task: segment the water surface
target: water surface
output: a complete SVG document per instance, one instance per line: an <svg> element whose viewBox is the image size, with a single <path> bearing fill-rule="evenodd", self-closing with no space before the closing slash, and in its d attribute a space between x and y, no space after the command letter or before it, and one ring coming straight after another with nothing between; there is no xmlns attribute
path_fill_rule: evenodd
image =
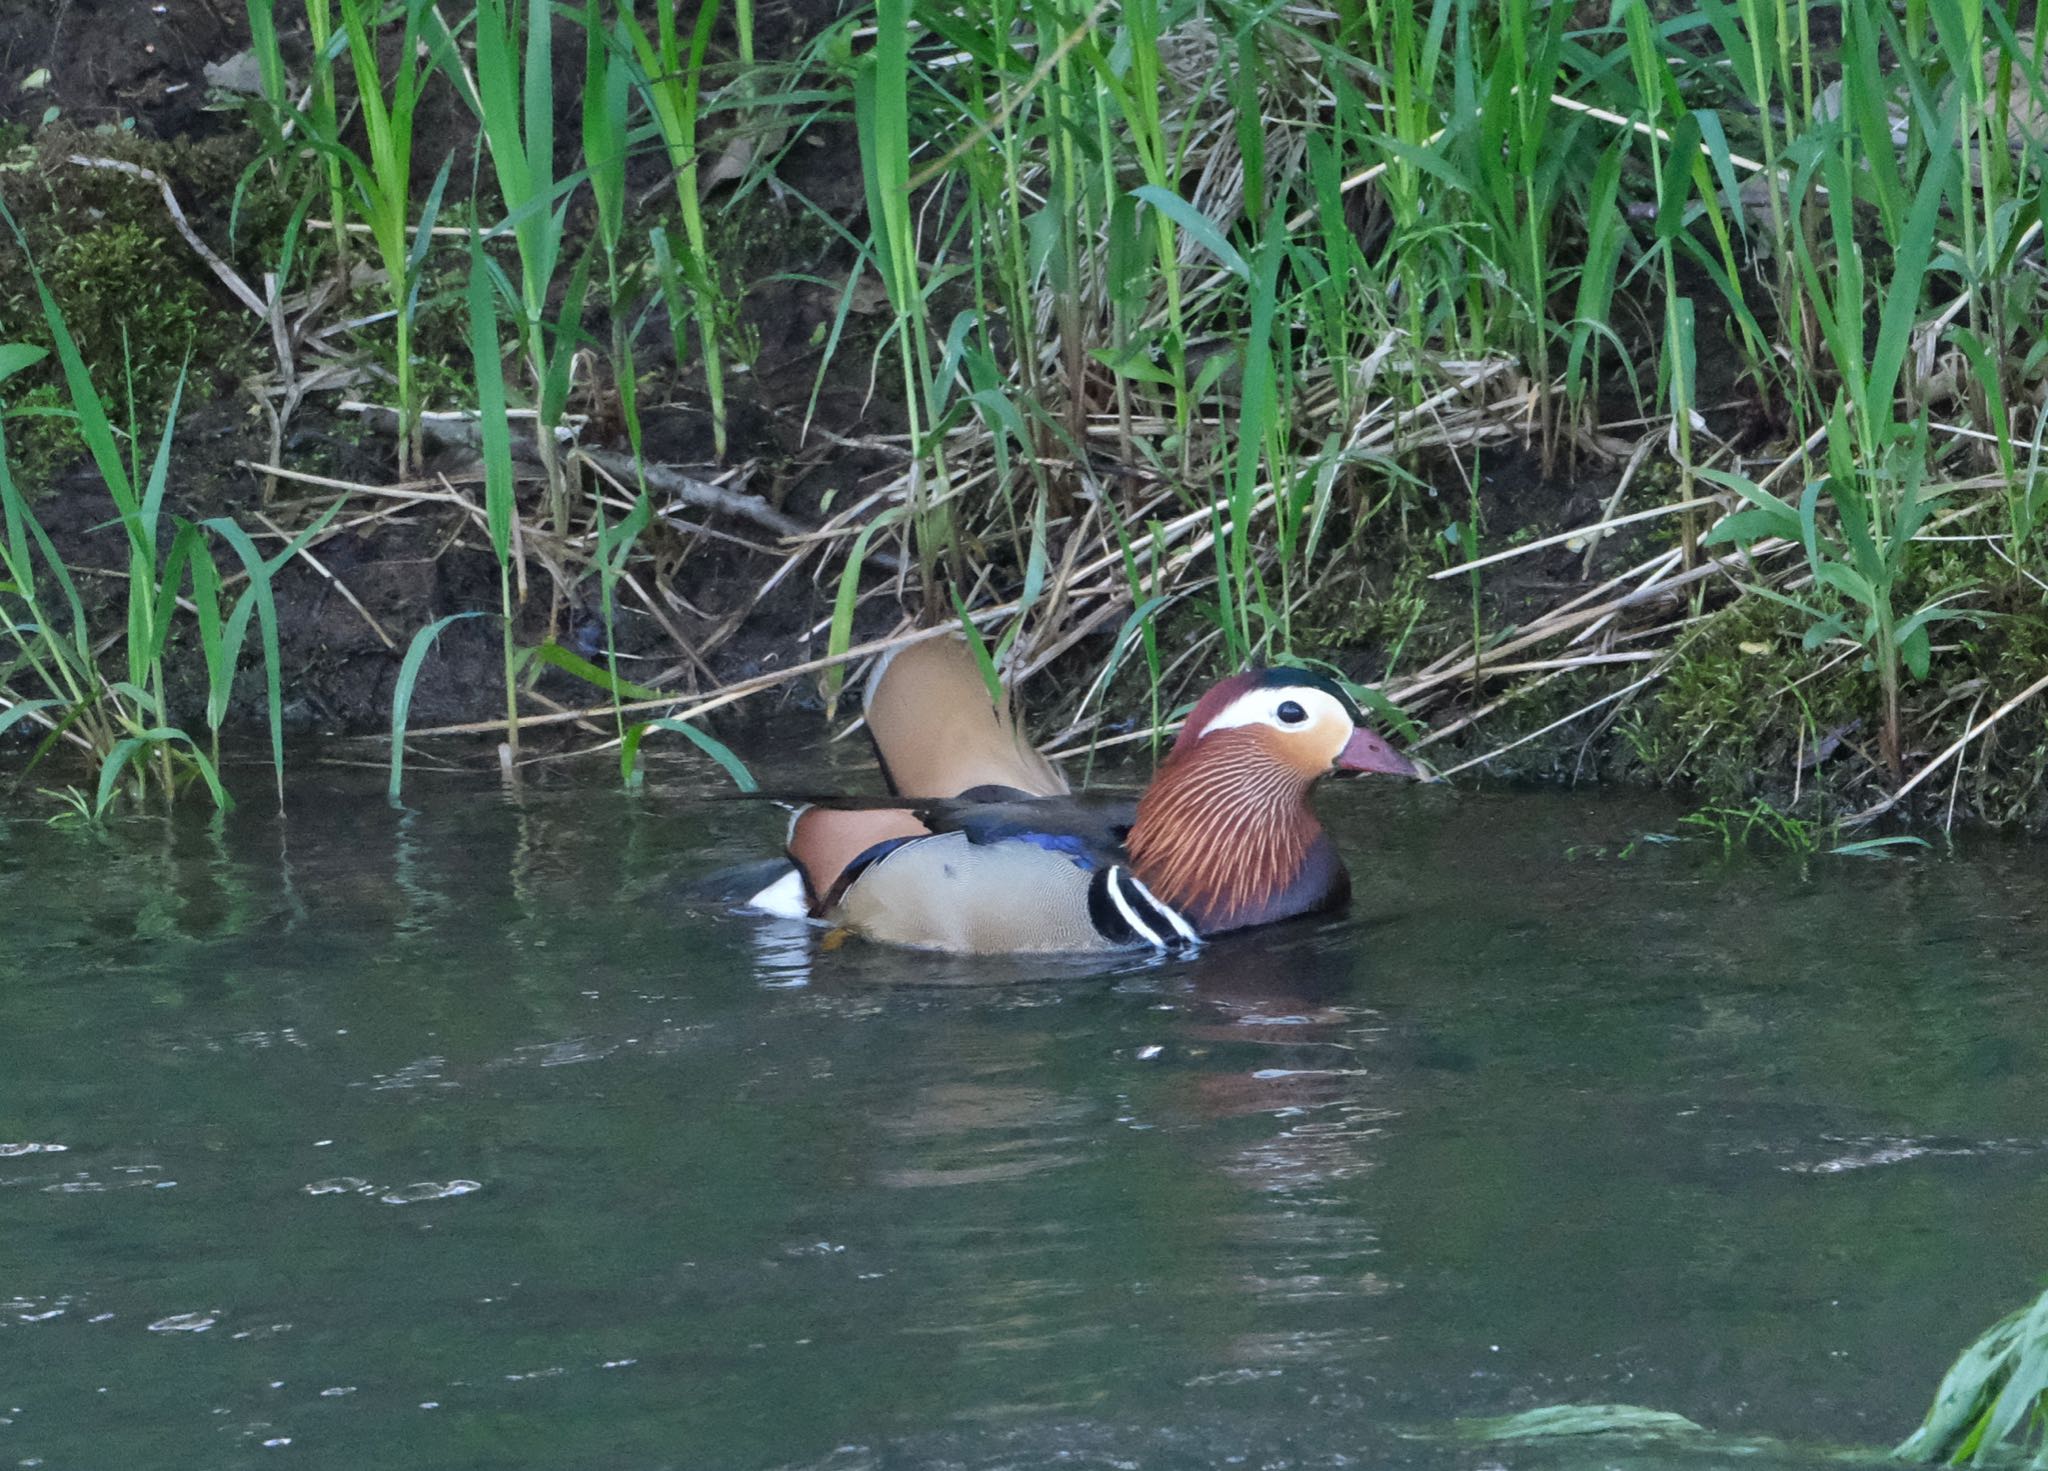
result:
<svg viewBox="0 0 2048 1471"><path fill-rule="evenodd" d="M2048 1026L2044 854L2001 842L1884 864L1627 844L1676 822L1667 805L1587 794L1485 794L1352 782L1321 800L1360 883L1348 914L1103 972L1054 962L974 963L847 946L689 899L688 880L775 849L782 817L675 774L633 797L578 779L523 791L415 773L406 812L383 804L376 773L301 765L280 827L251 776L239 814L127 819L100 833L54 831L19 803L0 814L0 1466L948 1467L1485 1466L1553 1463L1560 1452L1414 1439L1452 1420L1563 1402L1651 1404L1734 1434L1883 1447L1909 1431L1953 1353L2048 1270Z"/></svg>

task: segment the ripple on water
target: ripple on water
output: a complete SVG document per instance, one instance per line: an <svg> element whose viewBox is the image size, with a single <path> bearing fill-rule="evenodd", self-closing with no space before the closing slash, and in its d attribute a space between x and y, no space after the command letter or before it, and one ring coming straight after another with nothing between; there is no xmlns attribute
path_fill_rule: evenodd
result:
<svg viewBox="0 0 2048 1471"><path fill-rule="evenodd" d="M1893 1165L1925 1158L1947 1158L2039 1153L2043 1147L2042 1141L2020 1139L1974 1140L1878 1136L1857 1138L1822 1136L1822 1143L1838 1147L1841 1151L1822 1159L1794 1161L1779 1166L1788 1173L1834 1174Z"/></svg>
<svg viewBox="0 0 2048 1471"><path fill-rule="evenodd" d="M201 1312L190 1312L171 1315L148 1324L148 1331L161 1333L180 1332L196 1333L208 1331L218 1322L218 1309Z"/></svg>
<svg viewBox="0 0 2048 1471"><path fill-rule="evenodd" d="M521 1046L514 1049L511 1061L515 1064L536 1065L545 1068L568 1066L602 1060L617 1050L617 1044L601 1043L582 1038L568 1038L557 1041Z"/></svg>
<svg viewBox="0 0 2048 1471"><path fill-rule="evenodd" d="M1047 1089L976 1080L935 1084L922 1089L901 1111L881 1122L907 1156L878 1172L879 1183L891 1188L979 1186L1013 1181L1082 1164L1086 1152L1076 1147L1087 1122L1086 1105Z"/></svg>
<svg viewBox="0 0 2048 1471"><path fill-rule="evenodd" d="M468 1194L482 1189L481 1182L465 1179L456 1179L445 1182L425 1181L386 1191L378 1196L380 1202L389 1205L404 1205L449 1198Z"/></svg>
<svg viewBox="0 0 2048 1471"><path fill-rule="evenodd" d="M69 1145L54 1143L25 1142L0 1142L0 1158L10 1158L38 1154L50 1154L68 1152Z"/></svg>
<svg viewBox="0 0 2048 1471"><path fill-rule="evenodd" d="M18 1296L0 1302L0 1316L25 1324L40 1323L64 1316L75 1302L69 1294L50 1298Z"/></svg>
<svg viewBox="0 0 2048 1471"><path fill-rule="evenodd" d="M373 1196L383 1204L402 1205L451 1198L475 1192L483 1188L480 1181L459 1178L446 1181L421 1181L402 1186L378 1186L360 1177L340 1176L310 1182L302 1187L304 1193L315 1196L338 1195Z"/></svg>
<svg viewBox="0 0 2048 1471"><path fill-rule="evenodd" d="M376 1187L360 1177L342 1176L328 1178L308 1183L302 1187L305 1193L314 1196L342 1194L372 1194Z"/></svg>
<svg viewBox="0 0 2048 1471"><path fill-rule="evenodd" d="M71 1179L43 1186L44 1193L70 1195L103 1193L110 1190L128 1188L170 1189L176 1186L177 1180L157 1178L165 1167L155 1164L112 1166L109 1171L114 1179L101 1179L81 1170Z"/></svg>
<svg viewBox="0 0 2048 1471"><path fill-rule="evenodd" d="M375 1091L389 1091L425 1088L453 1089L461 1086L456 1081L446 1078L443 1071L447 1064L446 1059L438 1055L430 1055L415 1060L388 1074L376 1074L365 1084L355 1085L368 1087Z"/></svg>

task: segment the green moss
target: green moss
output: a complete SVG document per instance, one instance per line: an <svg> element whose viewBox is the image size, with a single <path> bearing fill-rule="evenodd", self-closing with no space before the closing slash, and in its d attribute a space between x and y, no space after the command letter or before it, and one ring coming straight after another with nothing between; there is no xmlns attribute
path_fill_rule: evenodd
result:
<svg viewBox="0 0 2048 1471"><path fill-rule="evenodd" d="M1466 583L1432 582L1429 576L1442 565L1442 540L1418 526L1416 535L1390 537L1369 548L1358 539L1328 556L1292 620L1294 643L1303 653L1324 654L1366 647L1379 650L1399 668L1410 668L1453 643L1470 641L1470 592Z"/></svg>
<svg viewBox="0 0 2048 1471"><path fill-rule="evenodd" d="M1839 805L1865 806L1895 783L1875 762L1875 734L1882 710L1878 680L1866 657L1839 640L1811 650L1802 643L1811 620L1799 611L1757 595L1740 597L1691 632L1654 696L1630 711L1621 724L1635 776L1690 785L1706 802L1734 807L1763 798L1781 802L1795 791L1819 792ZM1955 742L1980 718L2048 670L2048 631L2037 587L2015 581L2003 564L1985 557L1981 543L1927 543L1894 598L1901 613L1939 602L1972 616L1935 625L1932 665L1925 679L1905 681L1901 710L1905 766L1916 770ZM2048 764L2048 731L2039 713L2021 709L1973 742L1967 762L1947 768L1918 798L1999 824L2041 821Z"/></svg>
<svg viewBox="0 0 2048 1471"><path fill-rule="evenodd" d="M1746 596L1719 611L1692 632L1656 693L1624 714L1618 726L1638 774L1660 782L1689 784L1710 803L1743 803L1758 796L1781 795L1798 783L1800 762L1811 762L1817 744L1860 719L1875 719L1877 686L1856 657L1836 662L1840 649L1808 650L1801 644L1807 621L1801 613L1759 596Z"/></svg>
<svg viewBox="0 0 2048 1471"><path fill-rule="evenodd" d="M90 375L117 423L125 422L132 393L135 415L145 425L159 424L189 357L193 367L185 387L187 401L199 400L257 366L254 322L240 306L225 301L206 266L176 233L156 186L131 175L70 164L71 153L140 165L166 177L207 229L200 203L231 197L248 147L238 140L182 148L114 130L83 132L59 126L42 129L20 167L0 175L0 194L19 223L30 254L63 314ZM0 239L0 341L54 345L20 242L9 235ZM18 479L32 486L44 481L57 460L77 451L68 422L56 416L24 416L11 428L10 448ZM11 409L69 406L56 357L8 383ZM272 223L275 188L259 188L245 224Z"/></svg>
<svg viewBox="0 0 2048 1471"><path fill-rule="evenodd" d="M213 326L209 297L173 257L170 242L135 225L124 224L61 240L43 261L44 277L103 395L116 404L130 383L140 404L166 400L203 332Z"/></svg>

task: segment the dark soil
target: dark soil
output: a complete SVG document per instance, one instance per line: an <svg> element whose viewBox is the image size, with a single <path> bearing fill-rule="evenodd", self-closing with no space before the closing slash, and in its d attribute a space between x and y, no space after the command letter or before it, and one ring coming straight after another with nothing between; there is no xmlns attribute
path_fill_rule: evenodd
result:
<svg viewBox="0 0 2048 1471"><path fill-rule="evenodd" d="M241 126L233 116L207 111L206 63L223 61L249 44L246 17L242 4L221 0L17 0L0 19L0 124L33 125L53 105L82 126L130 124L147 136L162 139L191 138ZM48 71L48 84L26 91L23 84L39 71Z"/></svg>

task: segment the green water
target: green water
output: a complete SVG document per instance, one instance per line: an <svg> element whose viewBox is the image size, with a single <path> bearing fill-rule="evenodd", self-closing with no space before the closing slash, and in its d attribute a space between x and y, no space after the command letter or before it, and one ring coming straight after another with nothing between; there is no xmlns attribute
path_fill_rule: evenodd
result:
<svg viewBox="0 0 2048 1471"><path fill-rule="evenodd" d="M1701 847L1617 851L1674 810L1588 794L1475 794L1357 783L1324 793L1323 807L1361 882L1349 915L1108 972L956 962L847 946L687 900L684 881L774 849L781 818L673 777L637 798L578 783L523 793L416 774L406 814L381 803L377 774L301 766L281 829L250 774L244 810L218 827L197 809L88 834L52 830L19 804L0 817L0 1467L1486 1467L1535 1463L1537 1451L1417 1441L1408 1432L1558 1402L1632 1401L1736 1434L1883 1447L1908 1432L1953 1353L2048 1271L2048 860L2040 849L1984 843L1900 863L1722 857Z"/></svg>

